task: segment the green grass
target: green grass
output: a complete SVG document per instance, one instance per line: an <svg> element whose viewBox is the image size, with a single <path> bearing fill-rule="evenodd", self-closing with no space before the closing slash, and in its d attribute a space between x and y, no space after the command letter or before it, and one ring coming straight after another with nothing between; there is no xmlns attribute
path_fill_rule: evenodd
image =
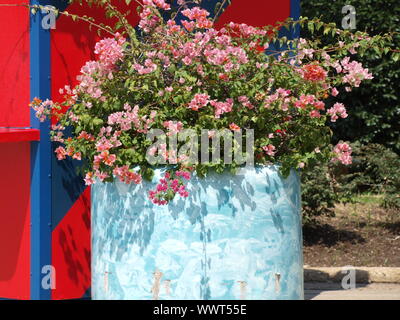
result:
<svg viewBox="0 0 400 320"><path fill-rule="evenodd" d="M381 205L384 198L384 195L382 194L376 194L364 193L366 194L360 194L355 196L354 195L352 199L355 203L370 204Z"/></svg>

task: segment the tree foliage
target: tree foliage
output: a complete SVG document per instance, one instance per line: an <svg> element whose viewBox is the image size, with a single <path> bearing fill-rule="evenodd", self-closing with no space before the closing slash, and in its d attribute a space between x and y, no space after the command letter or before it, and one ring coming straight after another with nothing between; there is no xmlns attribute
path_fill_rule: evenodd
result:
<svg viewBox="0 0 400 320"><path fill-rule="evenodd" d="M372 142L382 144L400 154L400 100L398 92L400 91L400 59L388 55L376 60L378 53L369 51L362 57L356 55L355 59L359 61L373 73L374 79L360 88L356 88L350 93L343 92L338 99L350 108L349 117L335 125L335 140L358 140L364 143ZM322 21L335 22L339 28L345 15L341 12L344 5L353 5L356 10L356 31L366 31L373 36L388 32L396 32L393 38L393 48L398 47L400 43L400 8L398 0L306 0L301 2L303 16L314 17L320 17ZM308 30L302 29L302 37L306 38L310 35ZM323 41L330 41L326 37Z"/></svg>

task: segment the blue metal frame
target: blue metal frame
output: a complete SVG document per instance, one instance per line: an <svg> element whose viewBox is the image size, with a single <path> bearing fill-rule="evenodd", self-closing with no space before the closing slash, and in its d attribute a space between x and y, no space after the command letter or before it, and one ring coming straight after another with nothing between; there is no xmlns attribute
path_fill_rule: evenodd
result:
<svg viewBox="0 0 400 320"><path fill-rule="evenodd" d="M300 0L291 0L290 5L290 17L294 19L295 20L299 20L301 11ZM301 37L300 36L300 26L296 26L293 31L292 33L292 37L293 39Z"/></svg>
<svg viewBox="0 0 400 320"><path fill-rule="evenodd" d="M51 299L51 290L42 288L42 268L46 265L51 265L51 144L49 136L50 126L50 120L40 123L32 110L30 119L32 128L40 129L40 142L31 142L31 260L30 272L31 278L30 289L31 299L36 300L47 300ZM43 29L41 25L43 15L42 15L39 9L35 14L30 14L30 88L31 99L37 97L43 100L49 98L51 94L50 69L50 30ZM42 0L31 0L30 5L45 5L50 3Z"/></svg>

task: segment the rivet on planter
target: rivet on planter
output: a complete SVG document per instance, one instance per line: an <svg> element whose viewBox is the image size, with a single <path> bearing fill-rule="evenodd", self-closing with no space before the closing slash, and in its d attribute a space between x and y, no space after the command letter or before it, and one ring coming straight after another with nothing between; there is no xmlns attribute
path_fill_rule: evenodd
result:
<svg viewBox="0 0 400 320"><path fill-rule="evenodd" d="M104 274L104 290L107 294L108 293L108 289L109 285L108 286L109 280L109 274L111 274L111 272L105 271Z"/></svg>
<svg viewBox="0 0 400 320"><path fill-rule="evenodd" d="M168 279L163 282L167 297L168 296L172 295L171 294L170 290L171 280Z"/></svg>
<svg viewBox="0 0 400 320"><path fill-rule="evenodd" d="M238 281L240 288L240 300L246 300L247 298L247 282L243 281Z"/></svg>
<svg viewBox="0 0 400 320"><path fill-rule="evenodd" d="M154 273L153 272L154 277L154 281L153 286L151 290L151 291L153 294L153 300L158 300L159 296L160 288L160 282L163 275L163 273L157 269L156 269Z"/></svg>
<svg viewBox="0 0 400 320"><path fill-rule="evenodd" d="M275 273L275 291L276 293L280 292L280 284L281 274L279 273Z"/></svg>

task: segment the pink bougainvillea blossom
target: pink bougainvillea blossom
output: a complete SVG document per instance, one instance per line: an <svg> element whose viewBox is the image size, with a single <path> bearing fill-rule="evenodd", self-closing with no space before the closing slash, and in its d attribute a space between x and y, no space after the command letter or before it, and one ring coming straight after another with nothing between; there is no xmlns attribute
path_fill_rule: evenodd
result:
<svg viewBox="0 0 400 320"><path fill-rule="evenodd" d="M352 159L351 155L352 153L352 148L346 143L338 143L334 148L333 152L335 153L335 157L333 158L332 159L333 162L340 162L345 165L348 165L352 163Z"/></svg>
<svg viewBox="0 0 400 320"><path fill-rule="evenodd" d="M327 110L327 113L330 117L331 115L331 121L334 122L340 117L342 118L346 118L348 115L345 106L341 103L335 103L333 107Z"/></svg>
<svg viewBox="0 0 400 320"><path fill-rule="evenodd" d="M210 101L210 96L207 94L195 94L194 98L191 101L188 106L191 109L195 111L197 111L201 108L206 106Z"/></svg>
<svg viewBox="0 0 400 320"><path fill-rule="evenodd" d="M128 184L132 183L139 184L142 182L142 177L140 174L135 172L130 169L128 165L123 165L125 166L117 166L113 169L113 173L120 181L125 183Z"/></svg>
<svg viewBox="0 0 400 320"><path fill-rule="evenodd" d="M215 109L215 118L220 118L221 115L228 112L231 112L233 107L234 102L233 99L229 98L225 100L227 101L225 102L219 102L215 100L210 101L210 103Z"/></svg>
<svg viewBox="0 0 400 320"><path fill-rule="evenodd" d="M191 178L190 172L182 170L177 170L173 176L169 172L165 173L164 178L160 179L159 183L156 186L155 190L149 191L149 197L151 201L155 204L160 205L166 205L169 203L169 199L164 198L168 193L172 193L174 195L178 194L180 196L184 198L189 197L189 192L187 191L182 179L187 180Z"/></svg>
<svg viewBox="0 0 400 320"><path fill-rule="evenodd" d="M238 99L239 102L245 107L251 110L254 109L254 105L252 104L247 96L240 96Z"/></svg>
<svg viewBox="0 0 400 320"><path fill-rule="evenodd" d="M174 135L180 132L183 128L183 123L179 121L164 121L163 126L168 129L167 136L169 136Z"/></svg>
<svg viewBox="0 0 400 320"><path fill-rule="evenodd" d="M267 145L262 147L262 148L268 156L274 157L273 156L275 155L276 151L276 147L274 145L270 144Z"/></svg>
<svg viewBox="0 0 400 320"><path fill-rule="evenodd" d="M233 123L232 122L229 126L230 130L235 131L240 131L241 129L237 124Z"/></svg>
<svg viewBox="0 0 400 320"><path fill-rule="evenodd" d="M327 75L327 71L322 67L316 64L307 64L302 67L299 71L302 75L302 77L306 80L314 82L320 81L324 81L326 79Z"/></svg>

